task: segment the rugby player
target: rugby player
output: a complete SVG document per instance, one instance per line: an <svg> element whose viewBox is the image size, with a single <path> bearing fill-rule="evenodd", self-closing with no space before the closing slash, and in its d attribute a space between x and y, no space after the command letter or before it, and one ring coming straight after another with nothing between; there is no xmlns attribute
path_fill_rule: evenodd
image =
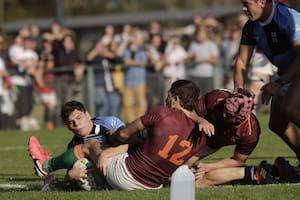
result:
<svg viewBox="0 0 300 200"><path fill-rule="evenodd" d="M70 153L76 145L84 143L92 138L96 138L104 143L107 143L105 133L109 130L116 130L122 126L126 126L121 120L116 117L97 117L92 119L89 113L81 102L75 101L69 101L62 106L61 113L61 117L63 122L74 135L72 139L68 144L67 151L60 155L56 157L51 158L47 151L44 150L35 136L30 136L28 146L29 153L33 160L34 164L34 168L37 175L41 177L45 177L46 182L53 179L46 176L49 174L49 173L59 169L68 169L68 175L66 180L71 181L70 177L84 181L83 179L87 178L87 168L82 168L78 169L78 166L75 170L71 170L74 164L74 160L70 159ZM127 151L128 147L127 146L123 146L121 151ZM72 171L76 171L75 173Z"/></svg>
<svg viewBox="0 0 300 200"><path fill-rule="evenodd" d="M300 14L295 10L280 3L269 0L241 0L243 10L249 19L243 29L239 52L236 60L236 64L234 70L234 75L235 87L244 87L250 59L254 49L258 46L275 67L277 67L278 79L270 81L261 88L262 94L262 103L267 105L271 101L271 106L269 124L269 128L279 136L295 153L299 161L300 159L300 135L296 128L300 128L300 117L299 113L300 103L298 96L300 85L300 24Z"/></svg>
<svg viewBox="0 0 300 200"><path fill-rule="evenodd" d="M221 149L222 147L230 145L235 145L234 153L231 156L215 162L210 163L198 162L194 167L196 173L205 175L204 174L216 169L243 166L252 152L255 148L259 140L260 131L260 126L256 117L252 112L254 105L254 98L252 94L245 89L240 88L233 91L219 89L211 91L203 96L198 100L196 109L199 116L192 117L196 122L200 116L204 118L214 126L214 134L206 135L206 144L204 149L201 153L201 159L214 153ZM195 185L200 185L204 183L199 175ZM215 175L216 181L220 181L216 177ZM224 177L218 177L221 179Z"/></svg>

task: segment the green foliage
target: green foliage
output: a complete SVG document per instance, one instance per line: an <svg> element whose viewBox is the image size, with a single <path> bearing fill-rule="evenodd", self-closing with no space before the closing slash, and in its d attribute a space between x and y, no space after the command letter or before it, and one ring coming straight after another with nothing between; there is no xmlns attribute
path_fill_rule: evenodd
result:
<svg viewBox="0 0 300 200"><path fill-rule="evenodd" d="M3 21L11 21L29 19L33 19L50 17L54 17L56 12L55 7L55 0L48 1L32 0L1 0L3 4L1 8L0 12L3 12L2 17L3 15Z"/></svg>
<svg viewBox="0 0 300 200"><path fill-rule="evenodd" d="M74 16L93 15L114 14L118 14L126 12L136 12L160 10L171 10L192 9L216 5L224 5L224 1L214 0L204 0L200 1L194 0L142 0L143 1L137 0L59 0L63 7L63 12L64 16ZM47 18L56 18L57 0L44 1L40 0L0 0L0 21L7 22L30 19ZM237 0L227 0L225 4L228 5L236 5Z"/></svg>
<svg viewBox="0 0 300 200"><path fill-rule="evenodd" d="M169 200L169 188L164 188L160 190L134 191L105 191L83 192L40 192L42 181L39 177L35 176L33 170L33 164L27 152L27 143L30 135L36 135L40 140L43 146L52 150L54 156L64 151L68 142L72 136L66 128L57 128L51 131L47 130L43 130L34 132L4 131L0 132L0 156L1 160L0 165L0 199L10 200L21 199L27 200L38 199L61 199L65 200L78 199L107 199L140 200L138 199L149 200L157 199L164 200ZM201 189L196 189L196 199L207 199L212 200L216 199L229 200L246 200L251 199L255 200L259 199L270 200L276 199L277 200L298 199L300 194L299 184L275 184L277 185L255 186L244 186L240 185L230 186L221 186L213 188ZM261 123L262 130L261 139L257 147L246 164L258 164L261 160L266 159L269 163L273 163L274 159L278 156L284 156L290 160L291 164L295 165L298 164L292 151L274 134L269 131L267 127L268 116L261 116L259 119ZM233 151L233 147L227 147L204 160L206 162L212 162L222 158L231 156ZM56 173L59 178L63 178L65 171L61 170ZM2 184L9 184L14 185L14 188L10 188Z"/></svg>
<svg viewBox="0 0 300 200"><path fill-rule="evenodd" d="M229 6L232 5L236 6L240 4L240 0L222 0L224 1L216 0L184 0L186 1L178 0L58 0L62 3L64 16L76 16L91 15L114 14L118 14L126 12L136 12L160 10L164 10L168 11L173 10L180 10L200 8ZM57 9L56 0L45 1L39 0L0 0L0 21L7 22L30 19L47 18L55 18ZM300 9L300 2L296 0L290 0L291 5L296 8Z"/></svg>

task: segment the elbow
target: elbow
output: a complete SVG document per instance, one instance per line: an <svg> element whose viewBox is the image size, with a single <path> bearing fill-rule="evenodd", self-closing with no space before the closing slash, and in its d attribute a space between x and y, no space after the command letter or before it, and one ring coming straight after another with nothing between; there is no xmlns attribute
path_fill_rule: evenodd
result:
<svg viewBox="0 0 300 200"><path fill-rule="evenodd" d="M118 140L122 143L126 143L126 142L128 139L129 138L127 132L124 130L120 130Z"/></svg>
<svg viewBox="0 0 300 200"><path fill-rule="evenodd" d="M247 159L231 158L234 160L235 160L235 165L234 163L235 166L233 167L237 167L242 166L245 164Z"/></svg>
<svg viewBox="0 0 300 200"><path fill-rule="evenodd" d="M118 131L111 135L109 137L110 144L113 146L117 146L123 144L127 142L128 138L126 131L125 132L122 128L118 130Z"/></svg>

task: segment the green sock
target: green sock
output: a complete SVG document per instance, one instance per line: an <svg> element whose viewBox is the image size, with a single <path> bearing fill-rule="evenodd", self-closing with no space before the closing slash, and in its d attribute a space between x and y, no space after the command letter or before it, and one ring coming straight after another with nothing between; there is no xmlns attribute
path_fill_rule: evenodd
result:
<svg viewBox="0 0 300 200"><path fill-rule="evenodd" d="M68 169L68 170L72 168L74 163L78 160L74 153L74 147L69 149L60 155L49 159L44 162L43 164L43 168L45 171L50 172L55 171L59 169Z"/></svg>

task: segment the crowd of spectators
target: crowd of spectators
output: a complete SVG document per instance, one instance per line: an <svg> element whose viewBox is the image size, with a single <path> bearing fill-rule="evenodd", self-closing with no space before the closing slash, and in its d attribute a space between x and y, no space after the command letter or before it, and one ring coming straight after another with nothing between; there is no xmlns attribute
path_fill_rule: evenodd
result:
<svg viewBox="0 0 300 200"><path fill-rule="evenodd" d="M39 129L41 125L49 129L59 124L57 112L63 103L72 99L84 102L85 95L84 86L86 77L85 72L88 67L94 66L95 94L96 116L115 115L128 122L142 115L147 109L159 104L164 104L164 95L172 82L179 79L186 79L194 81L201 89L201 95L215 88L227 88L232 89L232 65L240 39L241 27L247 18L241 15L230 23L219 22L214 16L205 17L195 16L191 24L166 30L159 22L151 22L147 28L142 28L125 23L118 33L114 26L108 24L104 28L98 39L89 50L82 55L75 42L76 35L74 31L62 26L54 21L47 32L41 32L38 26L34 24L22 27L10 43L5 32L0 33L0 130L17 128L23 130ZM36 103L44 106L44 124L38 123L33 114L33 108Z"/></svg>

